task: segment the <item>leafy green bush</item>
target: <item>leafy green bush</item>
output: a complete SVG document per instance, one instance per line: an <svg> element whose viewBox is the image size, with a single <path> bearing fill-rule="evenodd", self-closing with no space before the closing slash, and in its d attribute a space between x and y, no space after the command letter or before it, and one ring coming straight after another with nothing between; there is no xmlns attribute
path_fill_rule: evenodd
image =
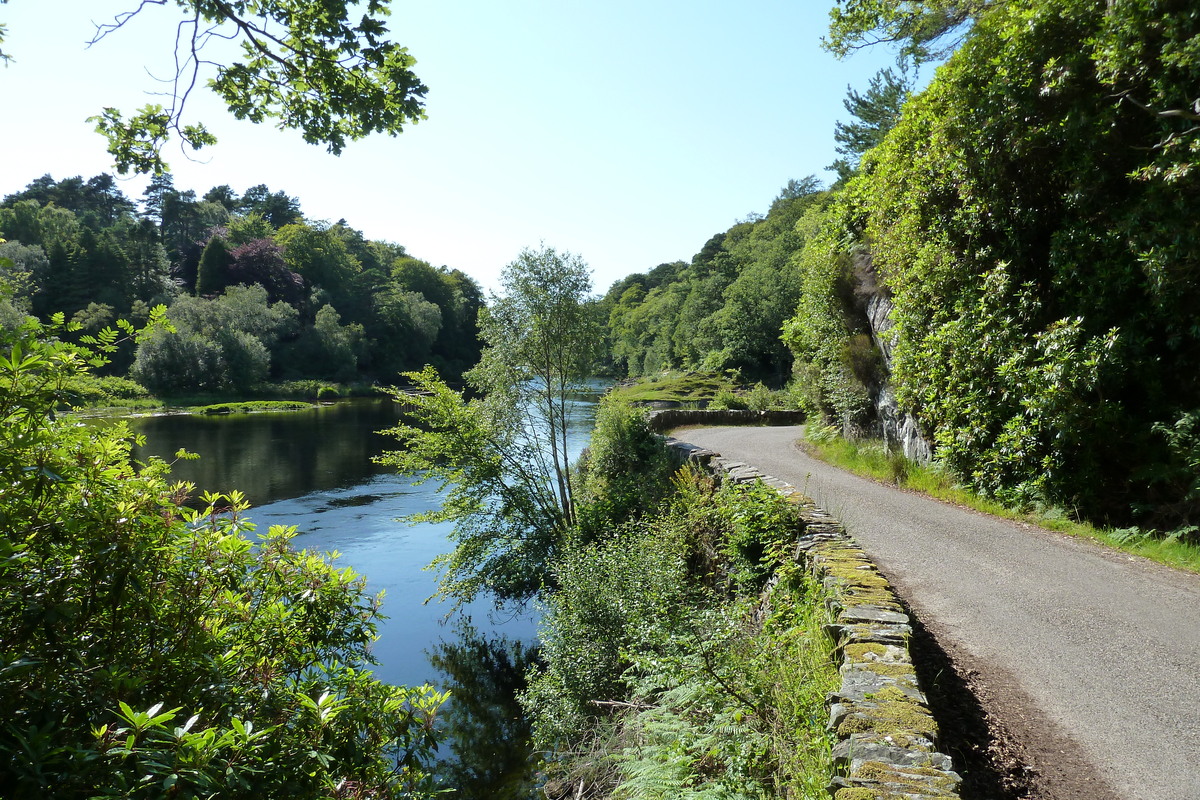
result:
<svg viewBox="0 0 1200 800"><path fill-rule="evenodd" d="M653 511L659 501L666 493L673 464L660 436L651 432L647 427L648 411L631 405L617 397L607 395L601 399L587 452L580 465L583 481L582 503L579 513L580 527L588 538L594 538L603 531L634 517Z"/></svg>
<svg viewBox="0 0 1200 800"><path fill-rule="evenodd" d="M1160 422L1153 426L1154 432L1165 440L1169 449L1169 457L1156 464L1149 465L1144 472L1155 494L1172 498L1175 502L1154 504L1147 503L1142 511L1149 524L1174 529L1168 538L1192 544L1200 544L1196 526L1188 521L1200 520L1200 409L1180 413L1172 423Z"/></svg>
<svg viewBox="0 0 1200 800"><path fill-rule="evenodd" d="M86 427L55 414L87 362L103 359L55 339L33 322L15 331L0 331L0 779L8 798L124 797L323 798L352 792L379 797L418 797L426 795L426 766L435 744L434 715L444 697L430 689L387 686L372 677L370 649L379 616L379 599L366 595L364 579L322 555L292 548L293 530L277 527L254 537L240 494L205 496L202 511L181 506L191 487L168 482L168 466L157 459L142 467L130 461L131 436L125 426ZM115 338L101 334L102 350Z"/></svg>
<svg viewBox="0 0 1200 800"><path fill-rule="evenodd" d="M82 406L99 406L107 404L116 404L136 400L149 400L151 396L148 389L135 381L115 376L97 376L87 372L76 376L69 381L68 388L73 405Z"/></svg>
<svg viewBox="0 0 1200 800"><path fill-rule="evenodd" d="M300 400L329 400L353 394L351 387L315 379L300 379L275 382L260 386L255 394L267 397Z"/></svg>
<svg viewBox="0 0 1200 800"><path fill-rule="evenodd" d="M762 383L758 383L745 394L745 403L748 410L763 411L781 409L790 409L795 407L789 392L780 390L771 390Z"/></svg>
<svg viewBox="0 0 1200 800"><path fill-rule="evenodd" d="M964 41L924 91L905 104L900 120L879 146L869 152L799 257L802 298L784 333L808 388L805 405L849 430L870 399L869 351L864 340L867 302L884 299L892 305L887 347L893 388L902 408L914 414L944 461L971 487L1010 504L1074 508L1091 519L1147 523L1146 514L1185 512L1190 523L1200 521L1200 506L1187 507L1188 480L1161 474L1154 467L1176 459L1156 426L1173 426L1180 409L1197 408L1200 385L1189 377L1200 373L1200 328L1194 324L1200 301L1200 229L1191 210L1200 194L1200 163L1192 87L1200 84L1200 59L1194 58L1200 20L1186 5L1098 4L1084 0L1015 0L981 5Z"/></svg>
<svg viewBox="0 0 1200 800"><path fill-rule="evenodd" d="M781 549L787 542L794 541L800 527L796 508L771 487L761 483L747 485L730 483L722 486L715 501L728 522L720 546L726 561L726 570L742 592L754 592L761 588L766 579L780 566Z"/></svg>
<svg viewBox="0 0 1200 800"><path fill-rule="evenodd" d="M714 410L745 410L747 407L746 401L731 388L721 388L715 395L707 407Z"/></svg>
<svg viewBox="0 0 1200 800"><path fill-rule="evenodd" d="M544 769L551 797L588 790L590 796L682 798L818 797L830 770L830 737L823 724L825 697L838 678L829 656L832 646L821 627L826 618L819 591L790 558L798 525L791 505L765 485L718 487L704 474L686 469L673 482L670 504L599 541L565 548L555 565L557 589L547 598L542 634L544 667L534 673L522 702L533 720L536 746L550 753ZM760 588L769 572L778 575L766 621L755 616Z"/></svg>

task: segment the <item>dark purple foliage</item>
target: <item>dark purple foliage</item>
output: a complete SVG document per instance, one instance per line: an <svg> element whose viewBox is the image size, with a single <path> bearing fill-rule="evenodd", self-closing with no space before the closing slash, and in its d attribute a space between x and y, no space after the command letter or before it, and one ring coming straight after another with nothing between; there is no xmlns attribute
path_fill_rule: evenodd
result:
<svg viewBox="0 0 1200 800"><path fill-rule="evenodd" d="M281 249L273 240L265 238L249 242L232 250L232 263L229 268L229 284L260 284L266 289L271 301L283 301L297 307L305 298L305 283L302 277L288 268Z"/></svg>

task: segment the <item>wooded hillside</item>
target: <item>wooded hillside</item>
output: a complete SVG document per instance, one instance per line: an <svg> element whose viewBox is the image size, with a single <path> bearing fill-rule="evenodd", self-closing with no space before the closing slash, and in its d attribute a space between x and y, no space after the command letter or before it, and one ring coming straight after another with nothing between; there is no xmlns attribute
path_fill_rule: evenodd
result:
<svg viewBox="0 0 1200 800"><path fill-rule="evenodd" d="M158 330L110 366L108 372L130 376L157 394L172 395L201 392L245 392L269 380L294 379L394 381L399 371L430 363L455 376L479 359L476 316L484 301L480 285L460 271L434 266L409 255L401 245L369 240L343 220L333 223L305 219L298 199L258 184L239 194L227 185L215 187L198 198L193 190L179 191L167 172L153 179L139 206L125 196L110 174L57 181L47 174L0 204L0 265L0 288L0 315L12 326L27 312L46 320L57 311L79 326L77 336L96 332L121 317L142 323L154 305L165 304L175 331Z"/></svg>
<svg viewBox="0 0 1200 800"><path fill-rule="evenodd" d="M689 264L666 264L616 284L606 298L615 362L633 376L672 367L740 370L745 380L789 381L794 395L814 415L852 431L878 429L877 405L892 391L946 465L973 487L1010 503L1059 507L1094 519L1190 532L1200 516L1200 231L1195 212L1200 194L1200 14L1192 4L1017 0L1001 3L854 3L834 10L829 46L845 52L872 40L894 40L904 49L903 64L953 50L928 86L899 107L906 71L890 74L847 101L860 133L878 130L880 143L854 163L872 136L838 136L852 159L838 163L845 178L824 192L812 180L789 184L764 217L739 223L711 239Z"/></svg>

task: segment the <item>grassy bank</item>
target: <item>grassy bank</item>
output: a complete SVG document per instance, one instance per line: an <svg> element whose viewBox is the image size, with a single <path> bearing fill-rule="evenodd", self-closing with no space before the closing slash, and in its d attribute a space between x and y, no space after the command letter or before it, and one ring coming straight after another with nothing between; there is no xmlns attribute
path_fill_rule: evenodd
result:
<svg viewBox="0 0 1200 800"><path fill-rule="evenodd" d="M227 402L194 407L187 409L189 413L203 415L246 413L283 412L305 410L313 407L312 403L301 401L260 401Z"/></svg>
<svg viewBox="0 0 1200 800"><path fill-rule="evenodd" d="M1180 534L1163 533L1132 528L1123 529L1103 528L1075 520L1062 509L1034 510L1010 508L965 488L949 473L935 465L921 465L886 449L881 441L849 441L836 435L829 429L812 429L802 444L806 452L829 463L860 475L904 489L919 492L949 503L1046 529L1090 539L1130 554L1141 556L1166 565L1200 573L1200 547L1185 542Z"/></svg>
<svg viewBox="0 0 1200 800"><path fill-rule="evenodd" d="M639 404L666 403L688 408L733 409L765 410L770 409L793 409L797 407L788 391L770 390L761 383L752 387L740 386L728 375L716 372L666 372L660 375L643 377L617 385L610 391L614 398L624 402Z"/></svg>
<svg viewBox="0 0 1200 800"><path fill-rule="evenodd" d="M642 404L657 402L676 403L686 406L702 407L708 405L720 392L734 392L735 384L726 376L715 373L695 372L671 372L624 382L611 389L612 395L624 402Z"/></svg>

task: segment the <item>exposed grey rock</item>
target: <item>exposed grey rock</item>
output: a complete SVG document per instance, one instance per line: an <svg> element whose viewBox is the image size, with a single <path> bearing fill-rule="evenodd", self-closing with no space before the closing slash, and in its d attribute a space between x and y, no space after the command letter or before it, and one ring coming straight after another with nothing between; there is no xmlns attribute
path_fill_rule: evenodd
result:
<svg viewBox="0 0 1200 800"><path fill-rule="evenodd" d="M852 706L837 702L832 702L829 707L830 713L830 718L827 727L831 730L836 730L839 725L849 716L852 711Z"/></svg>
<svg viewBox="0 0 1200 800"><path fill-rule="evenodd" d="M851 777L866 762L881 762L885 764L906 767L922 767L951 772L953 766L950 757L942 753L913 750L881 742L875 742L855 734L848 738L835 744L832 751L835 767L848 768Z"/></svg>
<svg viewBox="0 0 1200 800"><path fill-rule="evenodd" d="M911 663L911 658L907 648L894 645L883 645L883 653L868 651L862 654L859 658L861 662L888 664Z"/></svg>
<svg viewBox="0 0 1200 800"><path fill-rule="evenodd" d="M932 458L932 446L920 434L916 419L910 414L900 408L894 393L886 382L876 394L874 403L879 426L879 433L887 445L895 443L907 458L922 463L929 463ZM867 304L867 313L872 339L881 352L886 370L891 371L894 337L890 332L894 325L891 316L893 305L890 298L879 292L872 295Z"/></svg>
<svg viewBox="0 0 1200 800"><path fill-rule="evenodd" d="M842 686L833 694L839 701L856 703L867 702L887 689L894 689L916 702L924 704L927 700L915 683L915 673L911 679L877 673L870 670L851 666L842 668Z"/></svg>
<svg viewBox="0 0 1200 800"><path fill-rule="evenodd" d="M832 626L839 629L838 641L844 639L846 644L855 643L869 643L906 645L912 631L909 625L850 625L848 626Z"/></svg>
<svg viewBox="0 0 1200 800"><path fill-rule="evenodd" d="M884 623L906 625L911 621L907 614L870 605L856 605L846 609L838 616L838 622L843 624L864 623Z"/></svg>

